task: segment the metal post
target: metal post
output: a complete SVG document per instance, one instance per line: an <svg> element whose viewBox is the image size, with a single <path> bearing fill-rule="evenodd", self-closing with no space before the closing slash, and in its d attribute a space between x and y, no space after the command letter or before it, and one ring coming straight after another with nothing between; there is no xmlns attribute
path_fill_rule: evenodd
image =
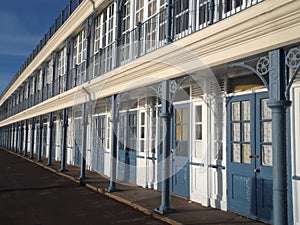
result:
<svg viewBox="0 0 300 225"><path fill-rule="evenodd" d="M111 126L111 159L110 163L111 167L110 172L110 184L108 188L105 190L108 192L114 192L118 190L117 187L116 181L117 161L117 145L118 139L117 137L119 114L117 107L117 96L115 95L111 97L111 122L110 120Z"/></svg>
<svg viewBox="0 0 300 225"><path fill-rule="evenodd" d="M34 159L34 141L35 125L35 120L36 119L32 118L31 127L31 141L30 145L31 143L30 150L30 159Z"/></svg>
<svg viewBox="0 0 300 225"><path fill-rule="evenodd" d="M275 225L283 225L288 224L288 192L287 173L288 175L287 167L287 163L286 120L286 116L287 108L291 106L291 101L287 100L285 96L285 87L286 89L285 78L286 73L285 64L285 55L283 50L279 49L269 53L270 63L269 77L270 87L270 99L268 103L268 107L272 109L272 133L273 165L273 202L274 216L273 220Z"/></svg>
<svg viewBox="0 0 300 225"><path fill-rule="evenodd" d="M51 166L52 164L52 157L53 145L52 141L53 143L53 135L54 119L54 114L52 111L49 116L50 120L49 125L49 145L48 160L47 166Z"/></svg>
<svg viewBox="0 0 300 225"><path fill-rule="evenodd" d="M14 124L13 127L12 133L13 131L12 136L12 146L11 150L14 151L15 151L15 146L16 132L16 128Z"/></svg>
<svg viewBox="0 0 300 225"><path fill-rule="evenodd" d="M28 124L28 120L25 120L25 143L24 152L24 156L27 157L28 147L28 133L29 129Z"/></svg>
<svg viewBox="0 0 300 225"><path fill-rule="evenodd" d="M169 85L169 81L163 81L161 85L162 92L161 101L162 105L160 114L162 125L162 132L165 136L163 137L162 150L162 185L161 200L161 204L159 208L155 209L155 211L161 214L165 214L170 213L175 211L170 207L170 156L171 152L170 137L170 133L171 129L170 125L172 115L171 110L170 100Z"/></svg>
<svg viewBox="0 0 300 225"><path fill-rule="evenodd" d="M172 42L173 41L172 28L172 12L173 4L173 0L167 0L167 10L166 15L167 19L166 34L166 40L167 44Z"/></svg>
<svg viewBox="0 0 300 225"><path fill-rule="evenodd" d="M66 160L67 142L67 136L68 118L68 111L69 110L65 109L63 111L63 124L62 126L63 130L63 134L61 148L62 153L61 156L62 156L61 161L61 165L60 172L64 172L67 171L66 168Z"/></svg>
<svg viewBox="0 0 300 225"><path fill-rule="evenodd" d="M117 11L116 12L116 18L115 35L116 40L115 55L115 68L119 66L121 64L120 49L119 49L121 45L122 25L122 0L116 0Z"/></svg>
<svg viewBox="0 0 300 225"><path fill-rule="evenodd" d="M38 157L37 162L42 162L42 149L43 145L42 140L43 142L42 138L43 140L43 118L42 114L39 118L40 125L39 128L40 129L39 136L39 144L38 153Z"/></svg>
<svg viewBox="0 0 300 225"><path fill-rule="evenodd" d="M16 137L15 148L15 152L18 153L18 149L19 137L19 126L17 123L16 128Z"/></svg>
<svg viewBox="0 0 300 225"><path fill-rule="evenodd" d="M85 102L82 106L82 140L82 144L81 149L82 147L81 167L81 171L79 179L82 180L86 178L85 172L86 168L86 156L87 138L87 122L88 124L87 118L87 114L86 110L87 106Z"/></svg>
<svg viewBox="0 0 300 225"><path fill-rule="evenodd" d="M23 146L24 136L24 126L22 122L20 122L20 137L19 150L19 154L22 154L23 150Z"/></svg>

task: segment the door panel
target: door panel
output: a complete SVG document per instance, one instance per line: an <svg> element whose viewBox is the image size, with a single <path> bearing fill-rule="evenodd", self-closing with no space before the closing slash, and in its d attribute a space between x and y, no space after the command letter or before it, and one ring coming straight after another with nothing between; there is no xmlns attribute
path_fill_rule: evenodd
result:
<svg viewBox="0 0 300 225"><path fill-rule="evenodd" d="M132 183L136 183L136 160L137 154L136 156L137 142L137 112L130 112L128 113L124 113L120 115L119 134L119 144L118 159L119 163L118 168L118 179L128 182Z"/></svg>
<svg viewBox="0 0 300 225"><path fill-rule="evenodd" d="M172 167L173 174L172 185L172 191L174 194L189 198L190 187L189 156L189 136L190 138L189 129L189 104L180 105L174 106L174 125L173 127L174 147Z"/></svg>
<svg viewBox="0 0 300 225"><path fill-rule="evenodd" d="M267 222L272 222L272 159L271 120L271 113L267 106L267 93L254 94L234 97L228 101L227 110L227 138L228 142L227 147L228 161L227 159L228 175L228 206L229 210L257 219Z"/></svg>

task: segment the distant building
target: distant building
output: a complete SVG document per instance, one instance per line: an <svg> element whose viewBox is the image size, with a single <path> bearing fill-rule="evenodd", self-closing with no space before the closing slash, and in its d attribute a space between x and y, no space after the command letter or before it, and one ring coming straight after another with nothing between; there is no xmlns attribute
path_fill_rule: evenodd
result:
<svg viewBox="0 0 300 225"><path fill-rule="evenodd" d="M170 141L170 193L204 205L230 211L262 221L273 223L273 180L281 176L273 173L274 161L279 166L273 155L272 138L272 114L267 105L269 97L267 85L274 93L282 88L274 86L276 72L269 77L270 69L280 71L279 78L286 84L300 65L300 1L290 0L127 0L120 1L105 0L72 0L58 18L0 97L0 120L1 146L22 153L35 153L62 161L62 170L66 167L65 163L81 166L83 154L88 169L110 177L114 163L111 159L112 151L116 151L117 179L149 188L162 190L164 158L162 146ZM300 87L299 78L295 76L290 90L282 98L289 97L293 104L288 112L286 130L280 130L287 138L287 165L288 205L281 206L288 211L290 223L300 224L300 148L299 133ZM285 58L270 57L274 50L283 54ZM162 124L164 118L170 119L171 125L165 129ZM170 108L165 98L173 104ZM165 135L168 130L171 138Z"/></svg>

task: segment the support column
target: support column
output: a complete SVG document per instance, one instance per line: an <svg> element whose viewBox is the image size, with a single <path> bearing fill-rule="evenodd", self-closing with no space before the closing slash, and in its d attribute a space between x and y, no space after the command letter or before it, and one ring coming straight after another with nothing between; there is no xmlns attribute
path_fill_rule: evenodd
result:
<svg viewBox="0 0 300 225"><path fill-rule="evenodd" d="M287 108L291 106L291 101L287 100L285 96L286 85L285 82L286 76L285 55L282 49L269 52L270 64L269 76L270 88L270 99L267 106L272 109L272 139L273 161L273 205L274 225L283 225L288 224L288 182L287 176L288 172L287 165L287 153L286 116Z"/></svg>
<svg viewBox="0 0 300 225"><path fill-rule="evenodd" d="M83 111L82 118L82 144L81 148L82 152L81 163L81 171L79 179L82 180L86 178L86 156L87 138L87 123L88 125L87 116L87 106L85 102L82 106L82 113Z"/></svg>
<svg viewBox="0 0 300 225"><path fill-rule="evenodd" d="M39 118L39 124L40 122L39 129L40 129L39 136L38 157L37 162L42 162L42 152L43 142L42 144L43 138L43 117L42 114Z"/></svg>
<svg viewBox="0 0 300 225"><path fill-rule="evenodd" d="M118 140L117 136L118 128L119 116L119 112L117 106L117 95L113 95L111 98L111 122L110 120L111 126L111 150L110 169L110 184L108 188L105 190L108 192L113 192L118 191L116 182L117 164L117 145Z"/></svg>
<svg viewBox="0 0 300 225"><path fill-rule="evenodd" d="M160 114L162 125L162 132L165 136L163 137L162 144L162 186L161 199L161 203L160 207L155 210L157 212L161 214L165 214L170 213L175 211L170 207L170 169L171 161L170 163L171 157L170 158L171 150L170 140L171 124L171 118L172 116L170 100L169 81L163 81L161 85L162 94L161 99L162 106Z"/></svg>
<svg viewBox="0 0 300 225"><path fill-rule="evenodd" d="M19 154L22 154L23 152L23 148L24 134L24 125L21 121L20 123L20 137L19 150Z"/></svg>
<svg viewBox="0 0 300 225"><path fill-rule="evenodd" d="M28 147L28 137L29 131L28 133L29 129L28 124L28 120L26 120L25 123L25 143L24 152L24 156L27 157Z"/></svg>
<svg viewBox="0 0 300 225"><path fill-rule="evenodd" d="M34 159L34 144L35 134L34 136L35 132L35 118L32 118L31 127L31 136L30 151L30 159Z"/></svg>
<svg viewBox="0 0 300 225"><path fill-rule="evenodd" d="M171 43L173 40L172 27L172 23L173 19L172 18L172 14L173 0L167 0L167 10L166 15L167 19L166 34L166 40L167 44Z"/></svg>
<svg viewBox="0 0 300 225"><path fill-rule="evenodd" d="M59 171L61 172L65 172L66 170L66 160L67 142L67 136L68 118L68 111L69 110L65 109L63 111L63 124L62 126L63 130L63 134L61 146L62 150L61 148L62 155L61 153L61 167Z"/></svg>
<svg viewBox="0 0 300 225"><path fill-rule="evenodd" d="M16 127L16 135L15 148L15 152L18 153L18 149L19 145L18 147L19 139L19 124L17 124Z"/></svg>
<svg viewBox="0 0 300 225"><path fill-rule="evenodd" d="M47 166L51 166L52 164L52 157L53 145L52 141L53 143L53 136L54 120L54 114L52 111L49 116L50 119L49 124L49 144L48 161Z"/></svg>

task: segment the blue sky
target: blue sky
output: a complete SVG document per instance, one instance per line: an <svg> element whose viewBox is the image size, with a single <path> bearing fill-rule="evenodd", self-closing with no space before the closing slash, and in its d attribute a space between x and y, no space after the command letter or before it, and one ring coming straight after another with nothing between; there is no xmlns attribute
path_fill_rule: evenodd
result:
<svg viewBox="0 0 300 225"><path fill-rule="evenodd" d="M68 0L9 0L7 1L2 1L0 5L0 95L14 76L26 59L35 48L45 34L58 16L68 3Z"/></svg>

